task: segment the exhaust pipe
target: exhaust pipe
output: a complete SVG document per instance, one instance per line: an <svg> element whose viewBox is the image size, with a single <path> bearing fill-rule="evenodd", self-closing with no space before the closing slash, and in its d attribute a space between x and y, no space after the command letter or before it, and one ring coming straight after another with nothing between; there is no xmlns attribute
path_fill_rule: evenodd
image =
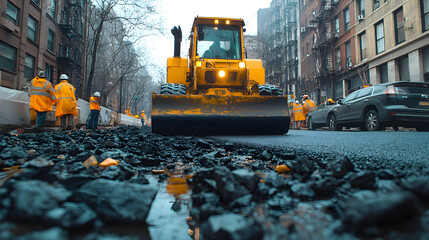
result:
<svg viewBox="0 0 429 240"><path fill-rule="evenodd" d="M182 32L180 26L176 27L174 27L171 31L175 39L174 40L174 57L180 57L180 52L182 37Z"/></svg>

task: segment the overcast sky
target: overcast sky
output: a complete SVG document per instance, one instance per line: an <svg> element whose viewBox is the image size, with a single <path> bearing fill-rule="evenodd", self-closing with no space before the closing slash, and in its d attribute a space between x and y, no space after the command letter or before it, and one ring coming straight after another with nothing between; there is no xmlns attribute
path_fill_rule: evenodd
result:
<svg viewBox="0 0 429 240"><path fill-rule="evenodd" d="M183 40L188 39L193 21L196 16L211 17L220 17L241 18L245 21L246 35L256 35L257 29L257 9L269 7L271 0L217 0L213 1L201 0L161 0L159 6L160 15L164 18L165 36L150 37L145 41L146 48L150 51L151 59L159 65L165 66L168 57L173 55L174 48L173 37L170 31L174 26L180 25L183 33ZM186 53L189 47L189 42L182 41L181 53Z"/></svg>

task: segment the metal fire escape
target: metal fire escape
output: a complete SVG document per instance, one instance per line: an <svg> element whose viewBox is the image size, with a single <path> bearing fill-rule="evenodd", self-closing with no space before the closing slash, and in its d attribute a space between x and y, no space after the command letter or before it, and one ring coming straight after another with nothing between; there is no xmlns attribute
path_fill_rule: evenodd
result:
<svg viewBox="0 0 429 240"><path fill-rule="evenodd" d="M335 6L338 2L338 0L322 0L320 9L318 13L313 16L312 22L317 24L317 40L313 44L313 49L317 55L316 66L315 78L317 79L317 88L319 89L320 93L318 101L322 101L322 98L327 97L328 93L326 91L329 89L325 86L333 86L334 73L333 48L335 41L339 38L338 33L332 30L332 16Z"/></svg>
<svg viewBox="0 0 429 240"><path fill-rule="evenodd" d="M281 27L280 6L280 1L273 1L274 4L271 10L271 26L270 51L270 58L269 62L270 62L268 72L269 79L268 80L270 84L275 84L281 86L282 84L282 74L281 67L283 63L282 51L283 45L281 39L283 31Z"/></svg>
<svg viewBox="0 0 429 240"><path fill-rule="evenodd" d="M314 21L317 22L318 30L318 38L316 43L314 43L314 48L317 50L319 62L316 77L322 80L327 77L330 78L334 71L333 61L332 57L332 52L334 43L339 36L334 32L332 30L331 22L332 18L332 14L335 4L339 1L329 0L323 0L319 13Z"/></svg>
<svg viewBox="0 0 429 240"><path fill-rule="evenodd" d="M67 65L70 65L76 68L80 69L82 65L82 59L83 43L82 39L83 35L83 24L82 15L86 9L84 0L66 0L62 12L60 26L63 31L67 37L61 40L59 51L57 58L58 61Z"/></svg>

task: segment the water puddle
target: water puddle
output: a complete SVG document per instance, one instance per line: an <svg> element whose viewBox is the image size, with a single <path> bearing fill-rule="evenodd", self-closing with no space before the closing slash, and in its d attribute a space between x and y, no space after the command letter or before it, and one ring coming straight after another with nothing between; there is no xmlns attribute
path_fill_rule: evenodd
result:
<svg viewBox="0 0 429 240"><path fill-rule="evenodd" d="M153 202L146 221L149 226L149 232L152 240L159 240L163 239L178 240L191 239L189 232L189 227L186 220L189 216L189 207L191 196L191 192L186 183L188 176L180 174L171 174L169 179L157 184L159 184L159 189L154 201ZM151 184L159 180L154 176L147 177Z"/></svg>
<svg viewBox="0 0 429 240"><path fill-rule="evenodd" d="M4 183L8 180L12 178L16 175L20 174L23 170L24 169L20 169L20 166L12 166L14 167L4 168L0 171L0 187L2 187Z"/></svg>

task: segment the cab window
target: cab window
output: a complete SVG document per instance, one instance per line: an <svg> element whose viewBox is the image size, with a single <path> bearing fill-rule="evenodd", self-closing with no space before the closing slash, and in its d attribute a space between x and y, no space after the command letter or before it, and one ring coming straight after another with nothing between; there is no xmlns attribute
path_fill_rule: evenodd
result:
<svg viewBox="0 0 429 240"><path fill-rule="evenodd" d="M202 58L223 59L241 59L241 52L240 27L236 26L222 26L202 25L198 25L197 28L197 55Z"/></svg>

